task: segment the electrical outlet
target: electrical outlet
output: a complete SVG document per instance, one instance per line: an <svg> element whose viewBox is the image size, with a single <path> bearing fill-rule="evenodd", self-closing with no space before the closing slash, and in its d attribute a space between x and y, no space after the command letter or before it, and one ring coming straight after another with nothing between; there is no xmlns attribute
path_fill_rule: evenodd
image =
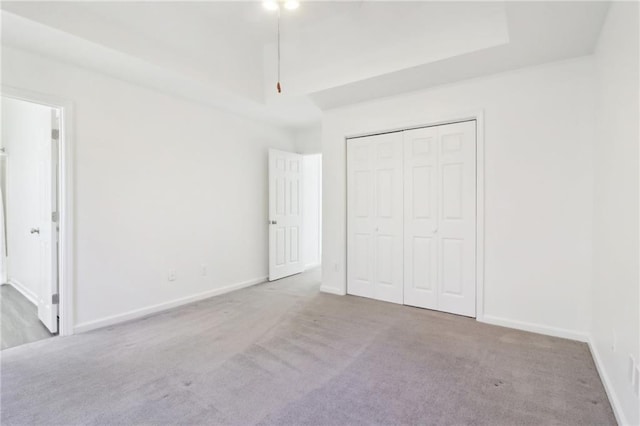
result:
<svg viewBox="0 0 640 426"><path fill-rule="evenodd" d="M635 368L636 370L635 360L632 354L628 354L628 363L627 372L629 380L633 387L634 382Z"/></svg>
<svg viewBox="0 0 640 426"><path fill-rule="evenodd" d="M334 263L334 268L335 272L338 272L339 271L339 267L338 263Z"/></svg>
<svg viewBox="0 0 640 426"><path fill-rule="evenodd" d="M207 276L207 269L206 265L202 264L201 267L201 275L203 276Z"/></svg>
<svg viewBox="0 0 640 426"><path fill-rule="evenodd" d="M168 273L168 281L175 281L176 279L176 271L174 270L170 270Z"/></svg>

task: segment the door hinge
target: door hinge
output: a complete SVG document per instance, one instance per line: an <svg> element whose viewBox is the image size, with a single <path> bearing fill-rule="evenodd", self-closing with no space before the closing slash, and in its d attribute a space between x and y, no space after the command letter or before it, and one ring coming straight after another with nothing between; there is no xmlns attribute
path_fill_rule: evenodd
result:
<svg viewBox="0 0 640 426"><path fill-rule="evenodd" d="M52 295L52 304L59 304L59 294L57 293Z"/></svg>
<svg viewBox="0 0 640 426"><path fill-rule="evenodd" d="M53 140L59 140L59 130L57 129L52 129L51 134L52 141Z"/></svg>
<svg viewBox="0 0 640 426"><path fill-rule="evenodd" d="M52 212L51 218L52 216L52 222L58 222L59 218L59 213L57 212Z"/></svg>

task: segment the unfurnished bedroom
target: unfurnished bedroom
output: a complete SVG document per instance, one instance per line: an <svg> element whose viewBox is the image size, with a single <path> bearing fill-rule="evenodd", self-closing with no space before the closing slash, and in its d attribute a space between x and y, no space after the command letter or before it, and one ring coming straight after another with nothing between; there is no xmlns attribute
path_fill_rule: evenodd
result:
<svg viewBox="0 0 640 426"><path fill-rule="evenodd" d="M3 1L0 5L1 33L0 234L0 422L4 425L100 425L133 424L228 425L640 425L640 5L634 1L273 1Z"/></svg>

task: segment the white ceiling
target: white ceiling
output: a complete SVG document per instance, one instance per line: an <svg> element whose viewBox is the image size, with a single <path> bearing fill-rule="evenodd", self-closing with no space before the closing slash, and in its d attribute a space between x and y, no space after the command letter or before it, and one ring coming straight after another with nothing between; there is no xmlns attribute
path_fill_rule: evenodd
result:
<svg viewBox="0 0 640 426"><path fill-rule="evenodd" d="M506 43L509 39L504 3L380 2L367 2L351 6L343 12L327 16L322 20L312 19L304 26L299 25L297 16L287 16L283 24L282 69L288 90L296 94L308 94L415 66ZM266 81L274 81L276 51L274 43L269 43L266 50L265 65ZM313 9L322 10L326 3L304 5L313 17Z"/></svg>
<svg viewBox="0 0 640 426"><path fill-rule="evenodd" d="M138 83L168 91L233 111L298 127L309 125L320 120L320 110L516 68L592 53L608 8L607 2L465 2L335 1L321 2L303 1L299 10L282 12L282 95L275 93L275 41L276 15L264 10L259 2L2 2L2 43L52 56Z"/></svg>

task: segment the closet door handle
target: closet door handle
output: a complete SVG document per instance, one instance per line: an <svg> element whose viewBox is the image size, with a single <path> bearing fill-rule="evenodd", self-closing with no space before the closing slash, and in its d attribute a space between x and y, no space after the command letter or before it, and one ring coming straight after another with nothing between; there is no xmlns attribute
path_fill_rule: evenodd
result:
<svg viewBox="0 0 640 426"><path fill-rule="evenodd" d="M40 232L39 228L31 228L30 233L31 234L40 234Z"/></svg>

